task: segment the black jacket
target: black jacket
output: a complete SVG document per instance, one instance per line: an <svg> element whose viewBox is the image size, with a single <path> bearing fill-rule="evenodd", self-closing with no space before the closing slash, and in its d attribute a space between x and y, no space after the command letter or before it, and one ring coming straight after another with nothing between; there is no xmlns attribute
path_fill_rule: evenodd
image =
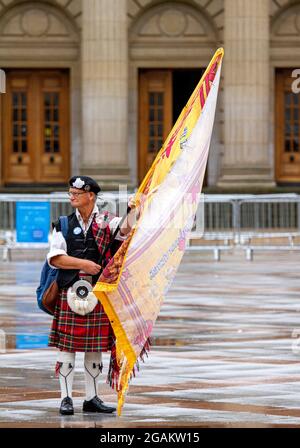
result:
<svg viewBox="0 0 300 448"><path fill-rule="evenodd" d="M85 259L98 263L100 258L100 254L92 232L92 224L90 227L85 237L77 218L75 212L68 216L68 231L66 239L67 247L67 255L78 258ZM79 279L79 270L67 269L60 269L57 280L59 288L65 288L69 287ZM57 231L61 231L60 222L56 221L53 225ZM93 276L93 284L97 281L99 274Z"/></svg>

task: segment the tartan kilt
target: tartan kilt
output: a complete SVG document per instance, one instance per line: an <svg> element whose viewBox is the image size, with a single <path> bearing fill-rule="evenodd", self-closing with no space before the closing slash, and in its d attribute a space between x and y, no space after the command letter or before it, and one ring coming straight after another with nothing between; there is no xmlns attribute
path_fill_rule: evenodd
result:
<svg viewBox="0 0 300 448"><path fill-rule="evenodd" d="M114 342L114 336L112 328L108 318L104 311L102 304L99 302L96 306L93 311L83 316L73 312L67 302L67 289L62 289L56 305L48 344L51 347L56 347L62 351L79 352L99 352L111 350Z"/></svg>

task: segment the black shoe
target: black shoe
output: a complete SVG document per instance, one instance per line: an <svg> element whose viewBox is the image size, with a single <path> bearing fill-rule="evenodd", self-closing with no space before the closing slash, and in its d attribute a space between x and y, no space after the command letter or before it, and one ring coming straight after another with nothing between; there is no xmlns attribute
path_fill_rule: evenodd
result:
<svg viewBox="0 0 300 448"><path fill-rule="evenodd" d="M94 397L94 398L88 401L85 400L83 404L83 412L103 413L111 413L116 411L116 407L106 406L101 399L97 396Z"/></svg>
<svg viewBox="0 0 300 448"><path fill-rule="evenodd" d="M73 415L74 413L73 402L71 398L67 396L62 400L59 412L60 412L61 415Z"/></svg>

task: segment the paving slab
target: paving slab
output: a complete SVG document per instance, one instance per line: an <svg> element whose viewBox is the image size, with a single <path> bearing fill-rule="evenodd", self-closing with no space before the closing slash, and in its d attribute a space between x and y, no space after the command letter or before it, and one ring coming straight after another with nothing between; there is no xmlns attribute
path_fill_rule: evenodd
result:
<svg viewBox="0 0 300 448"><path fill-rule="evenodd" d="M62 417L57 413L60 402L59 384L54 372L57 350L47 347L47 338L52 319L36 307L35 290L39 279L41 260L18 259L11 262L0 262L0 428L135 428L184 427L188 428L247 427L253 428L272 427L300 427L300 297L299 253L286 251L278 254L265 252L256 254L253 261L247 261L243 253L236 251L224 254L219 262L213 260L210 253L198 252L186 253L177 275L163 305L153 333L153 345L149 356L131 383L122 416L84 414L81 409L84 396L83 354L77 354L74 384L74 416ZM116 404L116 395L105 382L110 354L104 354L104 373L100 381L101 396L107 403Z"/></svg>

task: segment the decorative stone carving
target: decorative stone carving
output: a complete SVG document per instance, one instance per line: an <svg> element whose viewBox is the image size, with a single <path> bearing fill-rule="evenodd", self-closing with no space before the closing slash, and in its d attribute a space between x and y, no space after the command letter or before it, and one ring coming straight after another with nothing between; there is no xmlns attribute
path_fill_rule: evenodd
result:
<svg viewBox="0 0 300 448"><path fill-rule="evenodd" d="M275 35L280 36L298 36L300 33L300 26L299 28L300 20L300 14L292 14L278 26L277 31Z"/></svg>
<svg viewBox="0 0 300 448"><path fill-rule="evenodd" d="M131 32L131 41L153 38L158 38L168 40L176 40L180 38L204 41L207 40L212 41L216 40L215 30L210 22L195 9L187 5L172 3L170 2L154 7L141 16L133 26Z"/></svg>
<svg viewBox="0 0 300 448"><path fill-rule="evenodd" d="M183 35L187 26L187 18L185 14L178 10L165 10L159 18L158 23L160 29L162 33L170 37Z"/></svg>
<svg viewBox="0 0 300 448"><path fill-rule="evenodd" d="M215 27L222 31L224 23L224 0L194 0L189 3L195 3L196 11L200 13L200 10L204 9L206 14L211 17L211 21L213 22ZM150 0L128 0L128 4L127 8L129 27L137 20L138 16L140 16L145 12L146 14L146 8L149 8L154 1ZM173 6L178 8L188 6L190 5L183 5L183 2L168 1L162 2L158 7L162 6L163 7L169 4L169 8L173 8ZM189 35L192 33L188 30L187 34ZM191 17L190 15L189 19L196 20ZM178 35L180 35L178 30ZM197 31L196 35L199 33ZM149 34L148 32L145 34ZM193 35L195 34L193 31Z"/></svg>
<svg viewBox="0 0 300 448"><path fill-rule="evenodd" d="M38 6L34 3L23 3L10 10L0 18L0 39L4 39L8 41L12 40L16 41L22 39L24 42L29 41L36 41L41 39L49 41L66 41L77 42L79 37L71 21L58 9L52 6L44 4Z"/></svg>
<svg viewBox="0 0 300 448"><path fill-rule="evenodd" d="M300 5L293 5L293 6L278 13L276 17L274 18L271 29L272 31L272 39L277 41L280 40L295 40L295 39L299 40L300 30Z"/></svg>
<svg viewBox="0 0 300 448"><path fill-rule="evenodd" d="M21 18L21 27L25 34L32 36L41 36L47 33L50 23L49 17L43 10L39 9L31 9L26 11Z"/></svg>

